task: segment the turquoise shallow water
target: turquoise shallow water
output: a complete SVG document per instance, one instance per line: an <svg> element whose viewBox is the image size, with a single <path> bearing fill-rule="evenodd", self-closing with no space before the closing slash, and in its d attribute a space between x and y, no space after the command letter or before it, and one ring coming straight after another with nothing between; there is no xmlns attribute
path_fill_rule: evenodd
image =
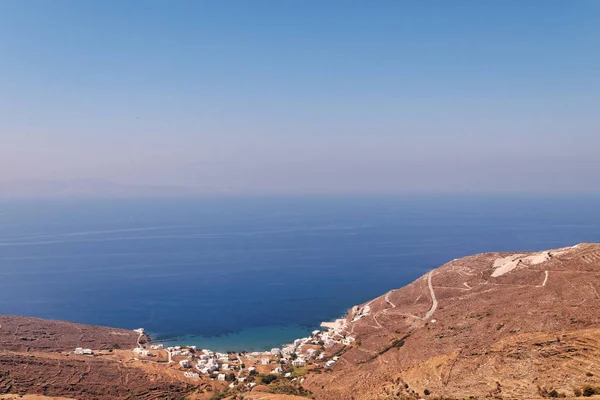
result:
<svg viewBox="0 0 600 400"><path fill-rule="evenodd" d="M174 340L220 350L265 350L307 335L321 323L342 316L353 305L363 303L391 289L404 286L430 270L454 258L489 251L531 251L572 245L581 242L600 242L600 198L561 197L428 197L348 198L232 198L0 202L0 314L27 315L132 329L143 327L159 340Z"/></svg>
<svg viewBox="0 0 600 400"><path fill-rule="evenodd" d="M188 335L165 341L165 346L178 345L195 345L199 348L203 348L221 352L234 351L248 351L248 352L269 350L275 346L278 347L291 341L290 338L297 338L306 337L314 330L320 328L316 326L311 329L304 327L289 325L291 326L283 326L276 325L251 328L223 335L207 337L205 336L194 336Z"/></svg>

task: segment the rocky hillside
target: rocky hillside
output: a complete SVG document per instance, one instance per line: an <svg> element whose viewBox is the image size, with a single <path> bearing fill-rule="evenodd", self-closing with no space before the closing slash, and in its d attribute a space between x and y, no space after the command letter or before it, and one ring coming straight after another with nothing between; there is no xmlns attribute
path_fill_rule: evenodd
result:
<svg viewBox="0 0 600 400"><path fill-rule="evenodd" d="M0 316L0 395L6 396L1 398L17 399L19 395L29 395L25 399L71 398L76 399L161 399L190 397L206 388L193 385L169 375L167 368L155 363L141 363L131 358L132 351L119 349L132 349L145 341L146 337L133 331L24 317ZM91 356L72 354L76 347L91 348L95 353Z"/></svg>
<svg viewBox="0 0 600 400"><path fill-rule="evenodd" d="M19 352L40 351L60 352L72 350L79 347L107 350L116 347L131 348L136 347L139 334L133 331L127 330L85 325L76 323L27 317L0 316L0 349ZM146 343L146 338L143 334L140 338L141 343Z"/></svg>
<svg viewBox="0 0 600 400"><path fill-rule="evenodd" d="M311 375L304 384L321 400L351 399L450 398L535 398L579 395L587 387L586 394L591 394L591 388L600 388L600 244L582 244L577 246L535 253L486 253L454 260L434 270L407 286L390 292L355 309L355 313L364 313L365 305L369 306L367 315L353 322L355 314L348 315L348 329L357 339L355 343L340 350L340 358L331 371Z"/></svg>

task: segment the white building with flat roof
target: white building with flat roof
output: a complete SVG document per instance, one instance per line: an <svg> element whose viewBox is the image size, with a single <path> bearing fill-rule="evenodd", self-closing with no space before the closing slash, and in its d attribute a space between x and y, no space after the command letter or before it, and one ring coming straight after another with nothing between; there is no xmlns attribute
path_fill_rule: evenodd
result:
<svg viewBox="0 0 600 400"><path fill-rule="evenodd" d="M298 358L292 361L292 365L298 367L302 367L306 366L306 362L305 360L301 358Z"/></svg>

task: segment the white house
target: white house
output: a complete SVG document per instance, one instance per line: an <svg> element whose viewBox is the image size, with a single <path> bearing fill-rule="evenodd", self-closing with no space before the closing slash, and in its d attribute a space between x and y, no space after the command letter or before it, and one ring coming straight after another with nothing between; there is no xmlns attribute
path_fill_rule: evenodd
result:
<svg viewBox="0 0 600 400"><path fill-rule="evenodd" d="M229 364L222 364L222 369L225 370L229 370Z"/></svg>
<svg viewBox="0 0 600 400"><path fill-rule="evenodd" d="M218 365L215 361L214 359L210 359L205 362L204 363L203 361L204 365L202 365L210 371L213 371L218 370Z"/></svg>
<svg viewBox="0 0 600 400"><path fill-rule="evenodd" d="M273 374L281 374L283 371L281 367L278 367L276 368L270 372Z"/></svg>
<svg viewBox="0 0 600 400"><path fill-rule="evenodd" d="M293 375L289 372L285 374L284 376L285 378L289 378Z"/></svg>
<svg viewBox="0 0 600 400"><path fill-rule="evenodd" d="M147 350L143 348L139 347L135 348L133 350L134 353L144 356L150 356L151 353Z"/></svg>
<svg viewBox="0 0 600 400"><path fill-rule="evenodd" d="M190 361L188 360L181 360L179 363L181 367L186 368L190 368L191 366Z"/></svg>
<svg viewBox="0 0 600 400"><path fill-rule="evenodd" d="M248 370L250 372L256 371L256 368L252 366L253 367L249 367Z"/></svg>
<svg viewBox="0 0 600 400"><path fill-rule="evenodd" d="M278 348L274 348L272 349L271 350L271 355L278 356L281 354L281 350Z"/></svg>
<svg viewBox="0 0 600 400"><path fill-rule="evenodd" d="M268 365L270 362L270 360L266 358L262 358L264 359L261 359L261 364L264 365Z"/></svg>
<svg viewBox="0 0 600 400"><path fill-rule="evenodd" d="M218 378L217 376L218 381L225 381L226 375L224 374L218 374Z"/></svg>
<svg viewBox="0 0 600 400"><path fill-rule="evenodd" d="M336 362L337 361L330 360L325 363L325 368L332 368L333 366Z"/></svg>
<svg viewBox="0 0 600 400"><path fill-rule="evenodd" d="M298 358L292 361L292 365L298 367L302 367L306 366L306 361L301 358Z"/></svg>
<svg viewBox="0 0 600 400"><path fill-rule="evenodd" d="M185 373L184 371L184 376L189 377L187 378L192 378L196 379L199 378L199 374L197 373L186 371Z"/></svg>
<svg viewBox="0 0 600 400"><path fill-rule="evenodd" d="M347 345L349 345L355 341L355 338L350 336L348 336L342 339L342 344Z"/></svg>
<svg viewBox="0 0 600 400"><path fill-rule="evenodd" d="M75 349L74 354L80 355L84 354L83 352L83 348L78 347L78 348Z"/></svg>

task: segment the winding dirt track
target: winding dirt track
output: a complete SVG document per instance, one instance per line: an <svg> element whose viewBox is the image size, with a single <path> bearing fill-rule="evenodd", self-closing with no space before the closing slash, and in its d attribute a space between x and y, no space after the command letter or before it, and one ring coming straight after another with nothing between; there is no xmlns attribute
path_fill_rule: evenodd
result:
<svg viewBox="0 0 600 400"><path fill-rule="evenodd" d="M432 300L432 306L428 312L425 315L423 319L428 319L432 316L436 309L438 305L438 304L432 284L432 275L433 271L431 271L428 275L428 285L430 292L430 293Z"/></svg>
<svg viewBox="0 0 600 400"><path fill-rule="evenodd" d="M432 301L432 306L423 317L408 313L404 313L396 314L394 315L401 315L421 320L426 320L430 318L437 309L438 303L433 287L432 282L432 275L433 271L430 271L427 278L429 291ZM372 317L378 328L385 329L376 318L381 314L385 314L397 306L389 300L389 296L396 290L392 290L385 294L384 300L391 308L386 308L375 313Z"/></svg>

